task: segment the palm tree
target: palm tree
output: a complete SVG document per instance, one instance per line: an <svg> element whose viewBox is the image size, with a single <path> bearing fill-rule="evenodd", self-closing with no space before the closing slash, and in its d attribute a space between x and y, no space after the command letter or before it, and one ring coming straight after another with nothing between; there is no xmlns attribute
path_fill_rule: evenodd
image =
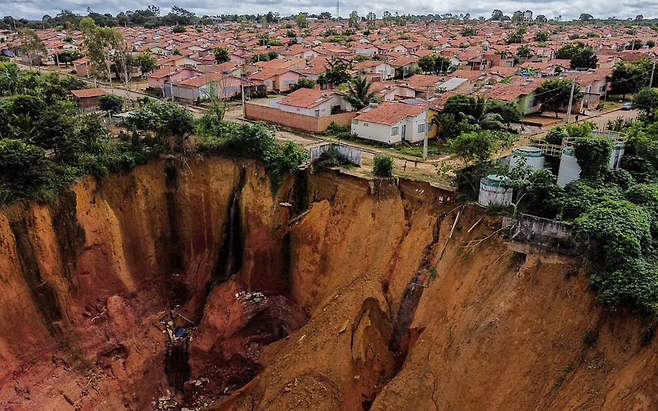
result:
<svg viewBox="0 0 658 411"><path fill-rule="evenodd" d="M11 95L16 94L19 86L21 73L17 65L13 64L7 64L4 68L4 70L0 72L0 92L4 91L8 91Z"/></svg>
<svg viewBox="0 0 658 411"><path fill-rule="evenodd" d="M475 99L471 99L469 105L459 113L461 118L462 119L466 119L469 123L477 125L482 129L491 130L499 130L504 128L504 120L500 113L492 111L492 105L488 104L483 97L479 96Z"/></svg>
<svg viewBox="0 0 658 411"><path fill-rule="evenodd" d="M341 94L357 111L367 106L371 103L379 102L379 100L375 90L371 91L372 81L367 81L364 77L356 76L349 84L349 88L347 92Z"/></svg>

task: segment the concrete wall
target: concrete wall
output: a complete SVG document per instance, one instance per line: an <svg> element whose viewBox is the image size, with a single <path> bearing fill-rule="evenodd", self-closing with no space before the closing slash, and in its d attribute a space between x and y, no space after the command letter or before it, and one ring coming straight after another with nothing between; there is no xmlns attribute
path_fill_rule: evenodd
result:
<svg viewBox="0 0 658 411"><path fill-rule="evenodd" d="M362 162L362 151L359 149L354 147L341 144L333 143L327 143L322 145L321 145L310 148L310 156L311 162L316 160L332 146L336 148L340 154L347 158L352 164L356 165L361 166Z"/></svg>
<svg viewBox="0 0 658 411"><path fill-rule="evenodd" d="M537 247L548 249L552 251L568 251L573 247L574 243L571 225L563 222L552 220L530 215L523 214L513 228L511 237L513 241Z"/></svg>
<svg viewBox="0 0 658 411"><path fill-rule="evenodd" d="M351 112L322 117L318 117L310 116L294 113L285 112L276 108L266 106L252 103L245 103L246 118L250 119L264 121L294 129L314 133L318 133L326 130L333 121L340 125L349 126L356 113Z"/></svg>

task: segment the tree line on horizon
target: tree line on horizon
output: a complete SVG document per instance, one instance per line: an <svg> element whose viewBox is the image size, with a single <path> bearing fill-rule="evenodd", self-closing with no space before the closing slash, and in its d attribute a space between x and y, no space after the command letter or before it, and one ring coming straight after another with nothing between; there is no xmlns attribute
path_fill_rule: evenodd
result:
<svg viewBox="0 0 658 411"><path fill-rule="evenodd" d="M138 26L153 28L163 26L176 26L207 25L211 24L217 19L222 21L275 23L281 20L294 20L299 14L311 19L326 20L335 18L330 12L326 11L316 14L301 11L298 15L282 16L277 12L270 11L264 14L222 14L214 16L204 15L198 17L195 13L178 6L173 6L167 14L162 14L160 8L154 4L143 9L123 11L115 15L108 13L98 13L87 7L87 16L67 10L63 10L55 16L45 15L39 20L31 20L24 18L17 18L7 15L0 20L0 30L16 30L22 28L40 29L55 28L71 29L76 28L84 17L91 17L99 27ZM509 15L498 9L494 9L489 20L482 16L478 18L473 18L470 13L451 13L416 15L411 14L403 15L386 11L381 16L382 21L403 19L410 23L451 20L482 22L487 20L494 21L517 23L529 22L524 20L524 13L518 10ZM583 13L572 22L584 23L625 24L631 23L652 26L658 23L658 18L645 19L643 15L638 15L634 18L621 19L614 16L599 19L588 13ZM561 15L549 18L541 14L535 17L531 22L542 23L557 23L564 24L570 22L563 19ZM365 21L377 15L371 12L366 16L360 16L360 20ZM349 16L358 15L354 10Z"/></svg>

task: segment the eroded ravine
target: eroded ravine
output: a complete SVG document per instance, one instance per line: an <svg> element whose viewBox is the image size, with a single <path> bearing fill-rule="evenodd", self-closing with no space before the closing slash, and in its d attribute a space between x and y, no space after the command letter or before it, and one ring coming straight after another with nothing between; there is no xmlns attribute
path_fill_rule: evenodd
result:
<svg viewBox="0 0 658 411"><path fill-rule="evenodd" d="M566 409L651 409L656 403L654 348L638 342L647 322L632 316L605 315L593 300L584 273L576 274L578 261L559 257L548 260L535 253L515 255L498 235L472 248L468 241L486 237L500 227L500 219L452 202L451 194L424 184L405 181L370 181L332 172L290 176L273 197L265 170L253 162L215 159L180 168L154 163L102 181L84 180L60 195L53 205L14 206L0 213L0 377L0 404L12 410L143 410L176 408L230 410ZM581 334L592 331L598 336L595 347L582 347Z"/></svg>

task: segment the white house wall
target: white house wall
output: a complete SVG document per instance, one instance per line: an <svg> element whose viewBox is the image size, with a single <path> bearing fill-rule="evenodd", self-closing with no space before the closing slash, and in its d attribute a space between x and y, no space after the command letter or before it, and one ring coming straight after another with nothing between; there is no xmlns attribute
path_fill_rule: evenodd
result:
<svg viewBox="0 0 658 411"><path fill-rule="evenodd" d="M398 128L398 135L394 136L391 136L392 126L374 123L370 123L353 119L351 127L351 132L358 135L360 137L388 144L393 144L401 141L401 124L397 124Z"/></svg>

